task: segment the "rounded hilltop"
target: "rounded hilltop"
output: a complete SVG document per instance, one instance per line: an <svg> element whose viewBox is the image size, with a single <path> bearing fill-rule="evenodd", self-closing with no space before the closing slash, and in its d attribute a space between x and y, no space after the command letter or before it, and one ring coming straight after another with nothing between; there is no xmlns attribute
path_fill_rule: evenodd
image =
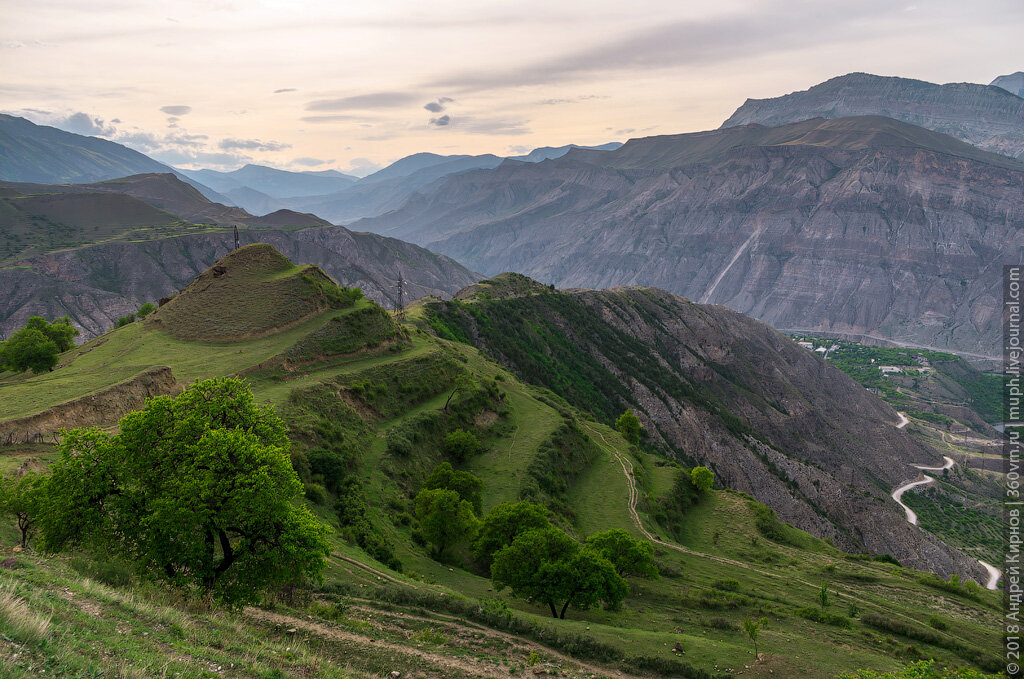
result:
<svg viewBox="0 0 1024 679"><path fill-rule="evenodd" d="M486 296L492 299L508 299L552 292L553 289L525 275L512 272L506 272L470 285L456 293L454 297L460 300L470 300Z"/></svg>
<svg viewBox="0 0 1024 679"><path fill-rule="evenodd" d="M244 340L277 332L327 309L349 306L362 294L358 291L340 287L316 265L297 266L268 243L255 243L232 251L205 271L178 295L163 304L146 321L163 327L174 336L184 339Z"/></svg>

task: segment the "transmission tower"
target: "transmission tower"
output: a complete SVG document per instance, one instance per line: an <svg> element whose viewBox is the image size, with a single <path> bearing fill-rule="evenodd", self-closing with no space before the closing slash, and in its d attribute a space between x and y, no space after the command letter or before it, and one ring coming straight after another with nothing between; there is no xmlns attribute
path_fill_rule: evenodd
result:
<svg viewBox="0 0 1024 679"><path fill-rule="evenodd" d="M404 278L401 266L398 266L398 280L396 285L397 291L396 315L400 317L404 316L405 307L404 292Z"/></svg>

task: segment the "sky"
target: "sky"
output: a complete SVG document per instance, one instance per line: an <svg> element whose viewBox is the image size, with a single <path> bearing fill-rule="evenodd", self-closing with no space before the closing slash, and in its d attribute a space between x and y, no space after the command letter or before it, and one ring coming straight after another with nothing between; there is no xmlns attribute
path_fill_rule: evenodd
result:
<svg viewBox="0 0 1024 679"><path fill-rule="evenodd" d="M989 82L998 75L1024 70L1024 3L1019 0L854 0L559 0L472 1L348 0L0 0L0 111L71 131L112 139L178 168L231 170L249 162L294 170L340 170L362 176L413 152L514 155L539 146L592 145L634 137L715 129L747 98L772 97L809 87L834 76L860 71L940 82Z"/></svg>

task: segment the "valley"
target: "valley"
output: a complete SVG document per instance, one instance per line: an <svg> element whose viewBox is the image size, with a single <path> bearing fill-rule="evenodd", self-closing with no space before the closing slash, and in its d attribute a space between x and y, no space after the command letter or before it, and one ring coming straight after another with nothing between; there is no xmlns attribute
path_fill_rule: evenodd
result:
<svg viewBox="0 0 1024 679"><path fill-rule="evenodd" d="M660 361L697 352L704 375L700 392L684 389L694 367L676 364L677 385L645 381L701 425L710 451L727 445L730 457L748 452L744 466L758 465L755 450L781 464L810 469L811 450L779 441L773 418L797 407L764 381L750 407L746 369L730 361L765 341L798 366L818 359L772 330L720 308L691 305L659 291L559 293L522 278L497 278L469 288L454 302L413 305L401 318L319 279L316 267L296 267L267 245L250 245L232 253L147 317L106 333L63 355L53 373L0 375L0 427L17 427L19 418L78 399L92 399L142 371L166 365L174 378L164 391L173 395L196 379L240 374L259 402L273 406L288 427L294 465L305 486L305 505L333 529L325 580L298 599L276 594L273 603L237 614L193 604L181 607L174 594L139 576L123 561L84 554L45 556L32 550L11 554L17 566L4 581L25 603L27 617L50 615L50 625L74 634L19 633L0 642L14 658L11 676L73 676L89 670L150 673L161 667L181 675L377 676L395 671L423 676L513 676L541 671L569 676L832 676L862 667L891 669L923 655L984 669L995 668L997 596L976 585L986 574L957 568L966 586L882 556L837 549L844 534L830 529L827 541L781 522L770 508L739 490L686 491L689 466L707 459L719 483L739 484L726 458L711 457L689 436L666 427L648 395L639 400L649 441L634 447L610 424L636 398L593 370L604 360L590 348L591 368L565 362L556 349L543 381L513 354L498 354L487 323L521 318L523 332L557 348L552 326L538 322L555 308L591 335L606 323L603 335L629 347L625 327L644 334L685 321L694 335L674 333L681 345L635 361ZM483 481L482 516L501 503L529 498L548 507L557 526L578 539L617 527L653 544L658 579L629 578L629 594L618 610L571 610L565 620L551 619L545 606L500 592L462 547L438 561L423 544L412 501L432 468L446 461ZM928 459L927 450L896 429L896 413L824 363L818 380L862 411L858 436L888 436L907 463ZM338 478L327 474L330 450L362 487L369 533L354 533L331 508ZM3 463L33 469L53 461L52 431L40 432L42 441L2 448ZM461 460L446 452L445 436L456 428L474 433L482 449ZM767 618L756 659L741 624L752 615ZM466 324L473 317L482 350L446 335ZM892 526L909 528L900 506L885 507L865 499L875 517L892 514ZM896 478L905 471L878 459L857 473ZM950 564L962 562L936 540L919 552ZM133 404L110 401L103 422L112 426ZM266 289L247 306L237 304L238 295L255 284ZM772 495L762 499L784 516L794 504ZM828 610L813 603L824 583L833 600ZM916 528L892 541L928 538ZM829 454L815 456L825 481ZM791 448L786 460L767 445ZM941 633L921 621L939 620ZM799 408L823 407L812 398ZM501 311L517 304L516 317Z"/></svg>

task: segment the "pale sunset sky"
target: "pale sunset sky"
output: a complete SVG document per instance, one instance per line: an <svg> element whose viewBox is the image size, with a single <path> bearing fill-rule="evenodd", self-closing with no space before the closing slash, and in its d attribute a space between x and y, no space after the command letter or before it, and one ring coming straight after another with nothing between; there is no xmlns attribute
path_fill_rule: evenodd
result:
<svg viewBox="0 0 1024 679"><path fill-rule="evenodd" d="M0 111L75 132L106 137L178 167L229 170L249 162L296 170L336 169L361 175L413 152L518 154L539 146L573 143L590 145L642 136L716 128L747 98L779 96L855 70L939 82L989 82L996 76L1024 69L1024 1L866 0L811 0L449 1L377 0L373 2L253 0L0 0Z"/></svg>

